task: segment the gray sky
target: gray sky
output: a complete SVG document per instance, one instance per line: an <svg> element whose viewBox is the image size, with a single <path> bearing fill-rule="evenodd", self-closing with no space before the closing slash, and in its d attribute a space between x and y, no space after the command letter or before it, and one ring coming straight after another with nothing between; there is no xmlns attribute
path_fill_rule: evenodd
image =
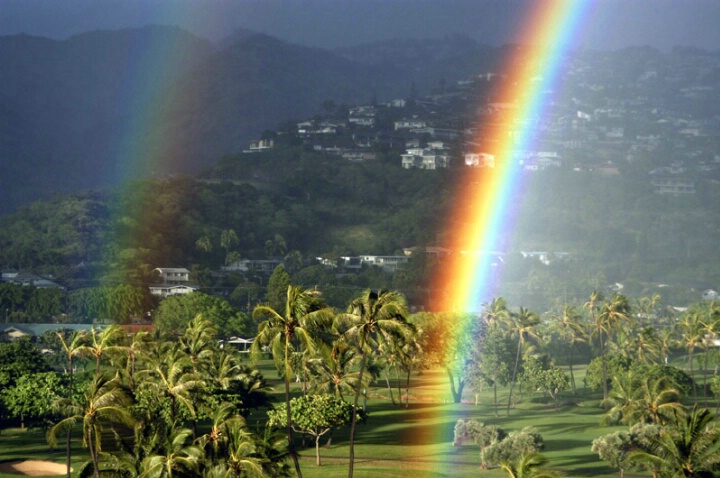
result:
<svg viewBox="0 0 720 478"><path fill-rule="evenodd" d="M218 40L239 28L244 28L262 32L293 42L311 46L330 47L354 45L383 39L435 37L451 34L466 34L479 41L496 45L513 41L522 12L527 10L528 1L547 1L543 0L0 0L0 35L24 33L61 39L84 31L142 26L148 24L176 25L213 40ZM695 46L711 50L720 50L720 0L593 0L578 42L583 47L610 49L639 45L649 45L665 50L675 45Z"/></svg>

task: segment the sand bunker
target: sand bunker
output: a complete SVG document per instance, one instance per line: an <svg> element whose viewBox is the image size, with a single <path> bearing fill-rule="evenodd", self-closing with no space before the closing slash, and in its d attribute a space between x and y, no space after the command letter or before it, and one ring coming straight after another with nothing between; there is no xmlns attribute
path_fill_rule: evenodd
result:
<svg viewBox="0 0 720 478"><path fill-rule="evenodd" d="M61 464L47 461L35 460L23 460L21 461L16 461L0 463L0 472L10 474L29 476L54 476L66 474L67 469L65 464Z"/></svg>

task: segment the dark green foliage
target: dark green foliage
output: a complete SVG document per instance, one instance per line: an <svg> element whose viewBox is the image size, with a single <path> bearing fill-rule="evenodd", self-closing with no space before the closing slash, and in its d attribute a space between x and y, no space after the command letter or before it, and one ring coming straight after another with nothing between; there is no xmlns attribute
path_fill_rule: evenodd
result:
<svg viewBox="0 0 720 478"><path fill-rule="evenodd" d="M606 356L608 384L609 385L613 376L620 375L629 370L632 364L632 359L615 354ZM588 366L585 378L585 385L594 390L599 390L603 388L602 381L602 362L601 357L597 357L592 360Z"/></svg>
<svg viewBox="0 0 720 478"><path fill-rule="evenodd" d="M6 386L14 384L19 377L23 375L51 371L41 351L34 345L33 340L29 337L25 336L8 343L0 343L0 380L5 380L0 385Z"/></svg>
<svg viewBox="0 0 720 478"><path fill-rule="evenodd" d="M177 334L183 331L198 314L202 314L203 318L210 321L216 329L219 338L226 339L232 336L244 337L253 333L252 321L248 315L232 306L224 299L199 292L168 297L161 302L154 316L154 324L159 331L166 334Z"/></svg>
<svg viewBox="0 0 720 478"><path fill-rule="evenodd" d="M664 380L668 387L673 387L680 391L682 395L686 396L690 393L693 387L693 379L684 371L676 367L659 364L653 364L649 365L635 362L631 365L630 369L638 376L655 380Z"/></svg>
<svg viewBox="0 0 720 478"><path fill-rule="evenodd" d="M288 287L291 285L291 280L290 276L282 265L278 265L274 270L268 281L266 299L270 307L276 310L283 310L287 296Z"/></svg>
<svg viewBox="0 0 720 478"><path fill-rule="evenodd" d="M22 427L39 423L45 424L52 416L53 402L62 396L67 386L60 375L55 372L28 373L18 377L14 385L9 387L0 389L0 410L3 404L9 417L18 418Z"/></svg>

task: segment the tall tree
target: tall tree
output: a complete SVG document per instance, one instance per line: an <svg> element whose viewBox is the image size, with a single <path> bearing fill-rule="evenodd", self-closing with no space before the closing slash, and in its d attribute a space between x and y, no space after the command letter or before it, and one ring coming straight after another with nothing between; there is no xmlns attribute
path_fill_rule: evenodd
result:
<svg viewBox="0 0 720 478"><path fill-rule="evenodd" d="M384 290L377 292L367 289L349 305L347 313L339 315L337 319L345 337L357 346L361 356L358 375L363 376L368 356L372 351L372 346L381 341L390 340L394 337L401 337L409 335L411 328L406 319L407 315L407 308L405 299L399 292ZM356 387L353 405L349 446L350 450L349 478L353 477L354 459L354 442L357 419L357 409L363 381L359 380Z"/></svg>
<svg viewBox="0 0 720 478"><path fill-rule="evenodd" d="M102 431L104 426L117 424L128 426L134 422L130 410L131 398L122 387L118 379L114 378L110 380L101 376L96 376L90 384L88 390L84 393L83 402L78 404L66 399L61 399L58 405L58 409L67 416L48 430L48 439L52 447L57 444L57 434L73 427L78 421L82 421L83 437L83 444L89 449L93 466L93 476L99 478L100 474L99 459L101 448Z"/></svg>
<svg viewBox="0 0 720 478"><path fill-rule="evenodd" d="M66 399L68 403L72 401L74 366L74 359L82 354L85 349L87 341L87 336L86 332L74 332L67 339L61 330L56 332L62 347L63 354L67 360L68 379L68 390ZM67 478L71 478L71 426L66 429L66 454Z"/></svg>
<svg viewBox="0 0 720 478"><path fill-rule="evenodd" d="M230 229L221 231L220 244L225 250L225 261L224 263L227 267L230 253L230 248L239 243L238 237L236 233L233 229Z"/></svg>
<svg viewBox="0 0 720 478"><path fill-rule="evenodd" d="M205 235L198 239L195 243L196 249L202 252L204 258L204 254L211 252L213 248L212 243L209 236Z"/></svg>
<svg viewBox="0 0 720 478"><path fill-rule="evenodd" d="M618 328L621 324L630 322L630 307L627 300L624 296L617 294L611 299L603 302L599 304L604 298L601 293L593 292L590 299L586 304L591 313L594 331L599 337L603 379L603 400L607 400L608 396L608 386L605 339L610 339L612 332Z"/></svg>
<svg viewBox="0 0 720 478"><path fill-rule="evenodd" d="M577 344L585 341L585 332L582 321L582 317L572 305L566 305L561 314L553 314L551 317L553 321L552 328L556 331L558 335L568 346L568 363L570 375L570 382L572 389L574 395L576 391L576 387L573 370L573 352Z"/></svg>
<svg viewBox="0 0 720 478"><path fill-rule="evenodd" d="M280 313L272 307L262 305L255 308L252 316L257 319L266 319L258 325L258 333L251 349L253 356L257 358L262 354L262 347L267 346L270 350L277 368L284 380L287 424L288 447L293 460L298 478L302 477L299 461L294 447L290 401L290 379L292 375L291 352L297 348L313 352L316 348L315 335L331 323L333 314L331 309L327 308L321 300L319 290L306 290L300 287L289 285L287 289L284 309Z"/></svg>
<svg viewBox="0 0 720 478"><path fill-rule="evenodd" d="M81 350L81 354L95 359L95 377L99 376L101 369L101 360L102 356L108 353L117 353L125 351L125 346L120 343L126 334L123 329L117 324L113 324L102 330L99 330L93 326L89 335L89 341Z"/></svg>
<svg viewBox="0 0 720 478"><path fill-rule="evenodd" d="M693 368L693 355L695 348L701 345L704 339L704 331L702 325L702 315L697 312L691 312L684 315L681 321L677 323L681 345L687 350L687 363L686 368L693 379L693 383L695 378ZM693 390L695 389L693 384Z"/></svg>
<svg viewBox="0 0 720 478"><path fill-rule="evenodd" d="M517 313L510 314L509 323L508 334L517 339L517 350L508 399L507 410L507 416L509 416L512 403L513 390L515 386L517 377L517 373L520 361L521 353L527 340L531 337L539 341L540 337L536 328L540 321L538 315L534 312L521 307Z"/></svg>

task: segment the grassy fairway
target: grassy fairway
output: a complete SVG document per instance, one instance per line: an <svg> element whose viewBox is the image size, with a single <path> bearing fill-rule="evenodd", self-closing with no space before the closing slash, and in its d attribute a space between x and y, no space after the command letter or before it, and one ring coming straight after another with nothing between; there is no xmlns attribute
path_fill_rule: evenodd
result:
<svg viewBox="0 0 720 478"><path fill-rule="evenodd" d="M600 426L601 410L597 405L599 396L565 395L565 404L557 409L554 405L533 400L526 400L513 409L507 418L505 407L500 406L499 418L495 418L491 389L478 395L479 402L476 407L474 392L467 393L462 404L450 404L447 378L442 370L434 370L413 380L409 409L391 404L387 390L380 388L372 389L368 403L369 420L357 430L355 475L360 477L395 476L414 476L420 478L452 477L503 476L498 469L479 470L479 451L475 445L468 443L461 447L452 446L453 428L457 420L473 418L488 423L494 423L509 431L531 425L538 429L547 444L543 452L550 460L549 467L562 471L566 476L587 477L609 477L618 475L589 450L592 440L617 428ZM321 449L323 464L319 469L314 463L314 450L311 445L301 451L304 476L311 478L343 477L347 475L347 430L335 434L331 449ZM500 399L507 399L507 390L503 390Z"/></svg>
<svg viewBox="0 0 720 478"><path fill-rule="evenodd" d="M600 426L601 409L597 406L599 395L580 390L575 398L568 392L562 397L563 405L556 408L552 403L543 403L536 397L525 398L507 417L503 400L507 400L507 389L499 390L500 405L499 418L495 418L491 388L484 390L478 396L477 406L473 390L467 391L461 404L452 404L445 371L437 369L412 378L409 408L391 403L387 389L378 381L368 392L367 409L370 416L366 423L359 425L357 435L355 477L407 477L421 478L503 476L498 469L481 471L478 448L470 443L458 448L452 445L454 424L458 420L471 418L498 425L508 431L534 425L547 443L543 452L550 460L550 467L561 471L568 477L604 477L617 476L617 472L609 468L590 451L591 440L618 428ZM40 459L64 463L64 444L61 439L57 449L50 451L43 431L7 429L0 436L0 461L16 459ZM316 467L314 444L309 438L305 447L299 444L303 474L308 478L330 478L347 476L348 445L348 428L336 431L330 448L321 448L322 467ZM270 361L260 364L261 370L275 388L277 402L282 400L280 382ZM87 457L87 450L81 448L79 435L76 440L73 455L73 465L76 469ZM251 428L264 421L265 413L258 410L249 420ZM293 383L294 393L300 393L299 384ZM397 402L397 388L393 391ZM0 474L0 478L14 476Z"/></svg>
<svg viewBox="0 0 720 478"><path fill-rule="evenodd" d="M45 431L40 429L30 429L8 428L1 431L0 438L0 462L24 460L36 460L51 461L57 463L66 464L66 454L64 440L54 449L50 449L45 436ZM81 448L81 439L78 433L74 434L72 467L75 469L87 459L87 450ZM1 478L17 477L19 475L0 473Z"/></svg>

